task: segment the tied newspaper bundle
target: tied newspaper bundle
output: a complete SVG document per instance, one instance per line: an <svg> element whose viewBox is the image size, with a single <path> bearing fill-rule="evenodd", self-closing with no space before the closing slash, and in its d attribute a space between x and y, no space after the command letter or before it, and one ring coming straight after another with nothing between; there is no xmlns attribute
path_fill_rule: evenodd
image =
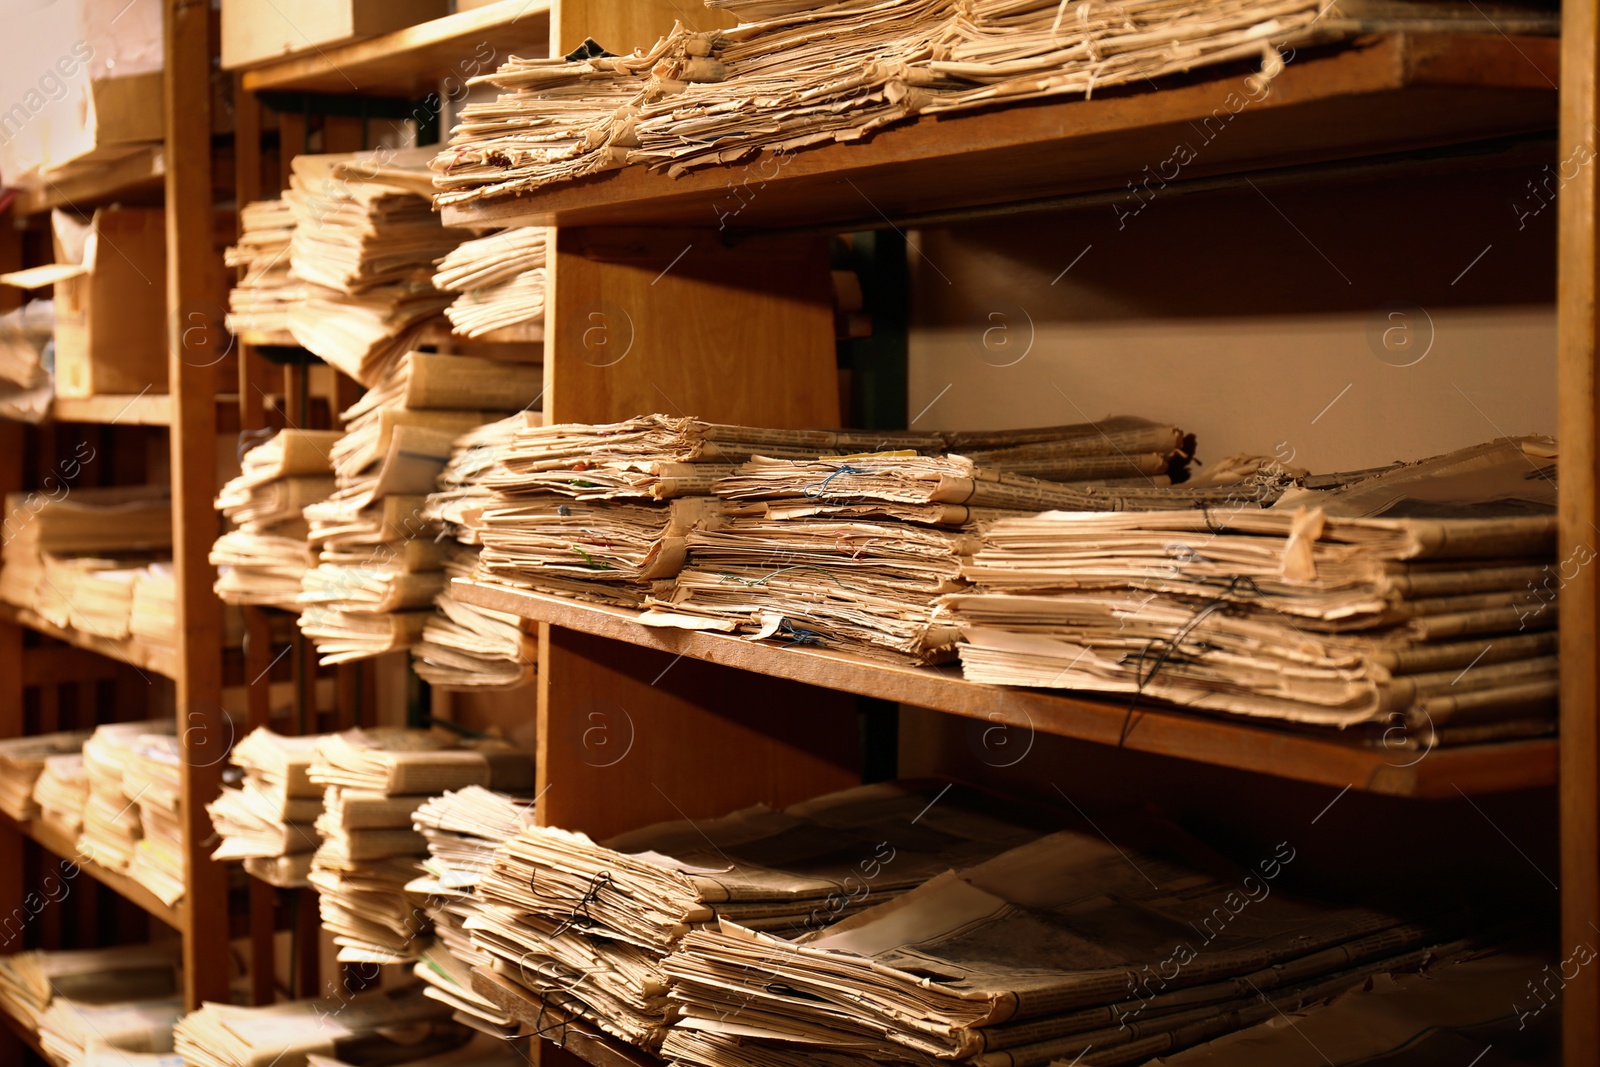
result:
<svg viewBox="0 0 1600 1067"><path fill-rule="evenodd" d="M0 1008L31 1030L37 1030L45 1013L59 999L86 1006L114 1005L142 999L176 996L181 990L181 956L178 942L164 944L132 945L105 949L66 951L28 950L0 956Z"/></svg>
<svg viewBox="0 0 1600 1067"><path fill-rule="evenodd" d="M728 918L686 935L663 965L673 982L669 997L682 1016L668 1034L663 1054L676 1063L706 1067L882 1063L923 1067L950 1062L985 1067L1133 1064L1292 1011L1384 974L1415 969L1474 947L1447 922L1433 928L1385 911L1298 901L1273 884L1296 854L1286 842L1248 871L1234 867L1173 827L1151 818L1066 829L1013 848L976 865L940 874L896 900L879 904L826 929L788 940Z"/></svg>
<svg viewBox="0 0 1600 1067"><path fill-rule="evenodd" d="M284 196L296 219L289 255L292 274L306 284L306 297L289 308L288 327L296 342L365 386L375 385L402 355L414 348L427 327L438 324L453 298L433 287L433 264L472 234L443 227L430 205L426 150L382 151L372 153L294 156L290 190Z"/></svg>
<svg viewBox="0 0 1600 1067"><path fill-rule="evenodd" d="M218 537L210 554L210 562L220 570L214 590L226 603L276 607L296 612L304 574L315 562L309 541L310 529L302 513L305 506L323 501L335 491L330 451L340 439L339 432L284 429L249 450L241 457L241 473L223 486L215 505L238 528Z"/></svg>
<svg viewBox="0 0 1600 1067"><path fill-rule="evenodd" d="M1046 832L1021 820L1033 814L966 789L923 783L885 783L830 794L778 811L760 805L716 819L663 823L598 843L581 834L548 827L527 827L496 851L493 868L477 882L478 905L466 924L476 948L493 962L473 969L474 989L529 1033L581 1018L620 1038L651 1049L659 1047L677 1010L667 996L672 985L661 963L687 935L723 918L794 937L908 890L949 868L967 866Z"/></svg>
<svg viewBox="0 0 1600 1067"><path fill-rule="evenodd" d="M506 419L477 428L457 439L450 461L438 479L438 490L428 496L423 516L441 525L460 547L446 565L447 586L434 600L435 610L424 625L420 642L413 649L413 662L417 675L437 687L459 690L510 690L532 681L537 648L530 623L517 616L467 603L454 596L455 579L467 579L476 573L481 547L477 537L476 519L485 506L495 503L494 495L479 482L519 429L542 424L538 412L523 411Z"/></svg>
<svg viewBox="0 0 1600 1067"><path fill-rule="evenodd" d="M243 773L238 785L225 787L217 799L206 807L221 842L211 859L218 861L243 860L246 871L276 887L307 886L313 852L320 842L314 824L323 811L323 788L311 780L310 773L320 735L289 737L259 727L237 743L230 754L231 760Z"/></svg>
<svg viewBox="0 0 1600 1067"><path fill-rule="evenodd" d="M174 1045L187 1067L309 1067L314 1063L341 1063L397 1065L416 1062L429 1063L433 1057L462 1052L472 1044L474 1032L449 1020L447 1008L422 996L418 985L411 983L395 988L252 1007L209 1002L183 1018L174 1031Z"/></svg>
<svg viewBox="0 0 1600 1067"><path fill-rule="evenodd" d="M247 203L240 211L240 243L225 250L225 265L242 269L243 275L230 293L225 325L230 334L245 338L253 344L293 346L296 342L289 330L289 311L307 298L307 286L292 275L290 249L295 227L295 211L285 199Z"/></svg>
<svg viewBox="0 0 1600 1067"><path fill-rule="evenodd" d="M413 828L413 813L434 795L475 786L520 792L534 787L531 758L499 741L463 741L439 731L388 729L329 734L319 740L308 777L325 788L323 810L315 825L323 840L314 855L309 880L318 892L323 924L333 933L341 961L385 964L415 961L428 944L429 922L421 908L426 899L407 890L428 850L425 838Z"/></svg>
<svg viewBox="0 0 1600 1067"><path fill-rule="evenodd" d="M1193 443L1178 428L1128 416L1096 424L1010 431L989 435L941 435L925 448L941 453L952 447L968 448L972 455L883 452L834 458L782 459L760 456L741 466L713 487L724 504L720 514L686 536L689 560L668 594L656 594L641 619L645 624L741 633L755 638L847 649L894 662L937 663L954 657L957 630L933 612L938 597L962 588L961 565L976 550L982 525L1009 514L1030 513L1047 507L1106 509L1159 500L1168 507L1226 493L1224 488L1187 489L1148 484L1154 470L1182 469Z"/></svg>
<svg viewBox="0 0 1600 1067"><path fill-rule="evenodd" d="M411 352L403 355L361 399L342 414L346 431L331 450L337 491L326 501L306 508L313 542L320 546L320 564L306 573L301 596L300 628L315 641L325 663L345 662L415 645L446 582L445 567L458 553L423 513L425 495L433 491L458 436L492 421L498 413L524 408L536 401L542 389L542 369L536 364L510 363L477 357Z"/></svg>
<svg viewBox="0 0 1600 1067"><path fill-rule="evenodd" d="M426 995L456 1008L458 1019L502 1037L514 1037L521 1029L514 1019L496 1011L494 1004L473 990L471 969L491 966L494 958L473 944L467 927L477 908L476 885L492 866L496 850L535 821L532 801L474 786L430 799L415 810L413 826L426 840L429 856L420 863L424 873L406 886L408 892L429 899L427 912L435 937L414 966L413 973L427 984Z"/></svg>
<svg viewBox="0 0 1600 1067"><path fill-rule="evenodd" d="M1357 731L1379 744L1420 748L1548 732L1554 728L1557 691L1555 443L1547 438L1504 439L1386 471L1332 490L1297 489L1266 511L1251 507L1112 515L1047 514L995 523L965 574L977 588L947 597L948 618L962 629L961 657L966 678L989 683L1061 687L1153 697L1190 708Z"/></svg>
<svg viewBox="0 0 1600 1067"><path fill-rule="evenodd" d="M907 0L895 3L826 3L821 0L708 0L708 6L735 13L745 24L727 31L691 32L680 23L651 49L626 57L612 57L593 44L564 59L510 59L495 72L472 79L504 90L493 100L466 104L448 147L433 163L441 206L501 197L636 163L680 175L690 169L750 160L765 152L760 174L770 179L792 153L814 145L861 139L881 127L925 113L939 113L1047 97L1080 96L1122 84L1144 89L1153 78L1243 60L1261 67L1245 84L1250 99L1261 100L1284 63L1279 46L1329 32L1319 25L1327 0L1219 0L1201 6L1181 0L1132 0L1112 6L1062 4L1054 0Z"/></svg>

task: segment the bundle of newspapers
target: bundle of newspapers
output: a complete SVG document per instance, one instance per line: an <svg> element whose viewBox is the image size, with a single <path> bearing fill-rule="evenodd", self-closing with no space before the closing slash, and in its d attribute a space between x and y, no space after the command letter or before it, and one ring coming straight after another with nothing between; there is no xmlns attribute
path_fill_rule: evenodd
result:
<svg viewBox="0 0 1600 1067"><path fill-rule="evenodd" d="M33 795L38 781L45 770L47 760L55 756L79 754L90 733L81 731L70 731L10 739L0 742L0 810L17 822L27 822L39 816L40 807Z"/></svg>
<svg viewBox="0 0 1600 1067"><path fill-rule="evenodd" d="M922 0L894 3L773 2L769 0L707 0L745 20L737 29L694 33L681 23L650 50L619 58L593 44L563 59L510 59L495 72L472 80L501 88L498 98L465 105L447 148L432 163L441 205L518 194L550 184L630 165L645 165L677 175L694 168L752 161L764 152L760 176L773 178L792 154L809 146L863 138L876 129L925 113L938 113L1048 97L1081 96L1125 84L1146 91L1164 75L1240 61L1259 67L1244 83L1252 97L1263 96L1285 62L1279 46L1314 36L1327 0L1221 0L1201 6L1179 0L1133 0L1113 6L1065 6L1052 0Z"/></svg>
<svg viewBox="0 0 1600 1067"><path fill-rule="evenodd" d="M446 582L445 566L460 553L423 514L424 497L434 489L458 436L494 420L499 414L531 406L542 392L542 370L538 364L504 362L477 357L413 352L401 356L366 394L342 415L346 430L331 451L337 489L328 500L305 509L313 541L320 549L320 564L304 574L300 628L315 641L325 663L345 662L415 645Z"/></svg>
<svg viewBox="0 0 1600 1067"><path fill-rule="evenodd" d="M32 1030L37 1030L44 1014L57 999L65 999L79 1005L107 1005L127 1002L139 998L173 996L181 991L181 947L176 941L160 944L134 945L102 949L58 951L30 950L0 955L0 1008Z"/></svg>
<svg viewBox="0 0 1600 1067"><path fill-rule="evenodd" d="M473 338L521 326L514 339L529 341L542 340L546 284L547 230L536 227L524 227L501 231L463 243L441 260L432 282L440 291L459 294L445 312L456 335Z"/></svg>
<svg viewBox="0 0 1600 1067"><path fill-rule="evenodd" d="M961 629L963 671L969 680L1147 696L1201 710L1354 730L1390 746L1420 747L1544 733L1554 728L1557 690L1557 590L1581 559L1556 560L1555 443L1547 438L1502 439L1380 473L1330 491L1299 489L1265 510L1252 506L1122 514L1046 514L995 522L964 574L977 588L945 597L946 618Z"/></svg>
<svg viewBox="0 0 1600 1067"><path fill-rule="evenodd" d="M33 788L33 800L39 811L39 822L64 835L76 842L83 828L84 812L89 796L89 782L81 751L76 753L66 753L45 756L43 768Z"/></svg>
<svg viewBox="0 0 1600 1067"><path fill-rule="evenodd" d="M311 780L309 773L320 736L282 736L263 727L253 731L236 744L230 754L232 762L244 773L237 787L226 787L206 808L221 842L211 859L219 861L242 860L247 871L270 884L286 887L307 885L312 856L319 843L315 824L323 809L324 788Z"/></svg>
<svg viewBox="0 0 1600 1067"><path fill-rule="evenodd" d="M298 610L298 598L305 573L314 562L303 508L326 499L335 491L331 451L341 437L337 431L312 431L287 428L243 454L240 474L228 482L219 494L215 505L238 528L220 536L209 555L219 574L214 591L227 603Z"/></svg>
<svg viewBox="0 0 1600 1067"><path fill-rule="evenodd" d="M315 1061L341 1063L348 1057L357 1065L429 1062L430 1058L463 1050L473 1041L473 1031L449 1020L449 1009L423 996L417 983L357 994L344 990L323 999L287 1001L255 1008L208 1002L184 1017L174 1030L174 1045L187 1067L307 1067Z"/></svg>
<svg viewBox="0 0 1600 1067"><path fill-rule="evenodd" d="M476 786L512 791L528 791L534 784L532 759L500 741L467 742L438 731L387 729L328 734L318 741L309 773L310 781L325 788L323 808L315 823L322 840L314 855L309 880L318 892L323 925L334 935L341 961L385 964L415 961L428 944L430 925L423 908L426 898L407 890L428 850L425 838L413 828L413 813L432 797L445 791Z"/></svg>
<svg viewBox="0 0 1600 1067"><path fill-rule="evenodd" d="M683 937L662 966L672 982L667 998L680 1013L663 1051L674 1062L707 1066L878 1062L923 1065L954 1062L994 1067L1133 1064L1298 1009L1384 973L1419 969L1431 960L1467 950L1465 917L1448 916L1426 925L1383 910L1298 901L1274 883L1297 856L1286 841L1248 870L1234 867L1170 825L1143 817L1062 830L936 876L896 900L877 904L829 928L787 937L726 916Z"/></svg>
<svg viewBox="0 0 1600 1067"><path fill-rule="evenodd" d="M237 245L228 248L225 254L225 265L242 269L243 275L231 291L225 324L230 333L264 345L293 345L295 341L289 330L289 310L307 297L307 285L291 275L290 247L295 228L295 213L286 200L248 202L239 212L241 234Z"/></svg>
<svg viewBox="0 0 1600 1067"><path fill-rule="evenodd" d="M456 578L468 579L476 573L480 550L474 521L484 506L494 504L494 495L478 482L519 427L540 425L539 413L527 411L478 428L457 439L450 461L438 479L438 490L427 497L424 516L440 525L459 545L456 555L445 564L446 587L435 599L435 611L425 622L420 642L412 649L415 672L430 684L448 690L508 690L527 684L533 679L537 645L527 619L460 601L454 593Z"/></svg>
<svg viewBox="0 0 1600 1067"><path fill-rule="evenodd" d="M492 956L473 945L468 927L478 907L475 887L493 864L496 849L534 822L534 807L529 800L475 786L433 797L416 809L412 824L427 842L428 856L421 864L423 873L406 886L408 892L428 899L427 912L436 940L425 949L413 969L416 976L427 984L426 995L452 1006L461 1020L502 1037L513 1037L521 1030L515 1019L497 1012L494 1004L473 990L471 968L492 966Z"/></svg>
<svg viewBox="0 0 1600 1067"><path fill-rule="evenodd" d="M403 354L412 349L429 325L439 324L453 297L433 287L433 264L471 234L443 227L428 201L426 151L407 150L352 154L294 156L290 190L284 196L296 220L289 253L292 275L306 284L306 296L289 308L288 328L297 343L364 385L375 385Z"/></svg>
<svg viewBox="0 0 1600 1067"><path fill-rule="evenodd" d="M184 879L181 828L177 817L180 804L180 769L175 720L166 718L147 721L100 725L83 745L82 762L88 788L78 847L84 857L113 871L125 871L136 877L170 906L183 896Z"/></svg>
<svg viewBox="0 0 1600 1067"><path fill-rule="evenodd" d="M173 1053L175 1027L184 1016L182 996L151 997L141 992L138 999L106 1003L81 1003L66 997L56 997L39 1018L39 1045L54 1062L75 1067L86 1062L111 1063L128 1062L141 1067L151 1059Z"/></svg>
<svg viewBox="0 0 1600 1067"><path fill-rule="evenodd" d="M545 827L527 827L496 851L493 866L476 884L477 906L466 924L476 949L493 962L474 968L475 988L502 1013L532 1029L574 1019L646 1048L658 1048L675 1013L662 960L693 932L725 918L795 937L911 889L947 869L970 865L1047 831L1022 820L1031 814L969 790L935 784L907 783L866 786L828 795L778 811L760 805L722 817L656 825L598 844L583 834Z"/></svg>

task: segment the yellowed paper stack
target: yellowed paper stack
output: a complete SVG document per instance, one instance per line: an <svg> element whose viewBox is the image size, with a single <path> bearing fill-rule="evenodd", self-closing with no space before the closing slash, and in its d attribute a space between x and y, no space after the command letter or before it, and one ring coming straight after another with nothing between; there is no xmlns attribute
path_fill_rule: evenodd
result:
<svg viewBox="0 0 1600 1067"><path fill-rule="evenodd" d="M337 431L310 431L287 428L243 454L240 474L223 486L215 505L237 528L219 537L211 552L211 562L219 568L215 591L226 603L296 609L304 572L314 563L304 509L331 496L335 488L330 451L341 437Z"/></svg>
<svg viewBox="0 0 1600 1067"><path fill-rule="evenodd" d="M290 247L295 227L295 213L285 199L247 203L240 211L240 244L226 249L225 265L244 269L244 275L230 292L229 311L225 321L229 332L260 345L293 345L295 341L289 330L289 311L307 298L307 285L291 275Z"/></svg>
<svg viewBox="0 0 1600 1067"><path fill-rule="evenodd" d="M323 810L323 788L308 777L320 735L289 737L259 727L238 742L230 753L233 763L245 772L238 788L225 787L219 797L206 807L221 841L212 860L244 860L249 871L272 884L286 887L307 884L312 854L319 843L314 823Z"/></svg>
<svg viewBox="0 0 1600 1067"><path fill-rule="evenodd" d="M181 990L181 951L176 941L162 944L132 945L101 949L62 951L21 951L0 956L0 1007L31 1030L37 1030L43 1014L58 997L83 1005L107 1005L143 998L173 995Z"/></svg>
<svg viewBox="0 0 1600 1067"><path fill-rule="evenodd" d="M46 756L43 770L34 786L33 799L39 809L41 822L76 841L83 828L84 810L89 800L89 782L82 753Z"/></svg>
<svg viewBox="0 0 1600 1067"><path fill-rule="evenodd" d="M441 291L460 294L445 312L456 334L474 338L499 330L543 325L546 281L547 230L535 226L505 230L463 243L441 260L432 282ZM535 341L542 338L542 330L525 328L518 333L518 340Z"/></svg>
<svg viewBox="0 0 1600 1067"><path fill-rule="evenodd" d="M54 756L80 754L89 732L74 731L24 737L0 741L0 810L17 822L27 822L39 816L40 808L33 796L35 786L45 769L47 759Z"/></svg>
<svg viewBox="0 0 1600 1067"><path fill-rule="evenodd" d="M173 1049L174 1027L184 1015L183 1002L180 995L102 1004L82 1003L62 997L57 997L40 1017L39 1042L44 1051L58 1063L75 1065L91 1050L108 1049L137 1055L170 1053Z"/></svg>
<svg viewBox="0 0 1600 1067"><path fill-rule="evenodd" d="M136 848L143 835L140 806L147 803L153 808L163 807L170 796L153 775L142 778L135 773L131 791L128 780L141 748L158 744L161 737L173 738L176 727L172 718L138 722L101 725L83 745L83 766L88 779L88 799L83 810L83 827L78 846L81 853L99 865L114 871L126 871L134 861Z"/></svg>

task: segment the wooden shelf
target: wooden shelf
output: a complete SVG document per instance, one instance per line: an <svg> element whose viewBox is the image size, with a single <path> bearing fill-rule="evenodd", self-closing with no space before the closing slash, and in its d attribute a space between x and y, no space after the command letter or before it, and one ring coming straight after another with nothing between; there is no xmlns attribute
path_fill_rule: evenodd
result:
<svg viewBox="0 0 1600 1067"><path fill-rule="evenodd" d="M159 202L165 176L164 150L162 145L151 145L136 150L116 160L84 168L78 173L49 182L44 190L21 190L15 202L14 210L20 217L63 207L86 211L119 200Z"/></svg>
<svg viewBox="0 0 1600 1067"><path fill-rule="evenodd" d="M168 394L147 392L136 395L107 395L78 398L55 398L49 415L55 422L136 425L170 425L171 403Z"/></svg>
<svg viewBox="0 0 1600 1067"><path fill-rule="evenodd" d="M539 56L548 55L551 0L502 0L478 9L447 16L381 36L330 47L266 63L243 72L242 85L247 92L294 91L347 95L360 94L418 98L438 91L446 77L463 83L467 77L492 71L510 55Z"/></svg>
<svg viewBox="0 0 1600 1067"><path fill-rule="evenodd" d="M141 641L112 639L57 626L31 610L0 601L0 618L28 628L69 644L130 665L140 670L151 672L176 679L178 667L175 650L158 648Z"/></svg>
<svg viewBox="0 0 1600 1067"><path fill-rule="evenodd" d="M927 668L887 665L844 653L755 642L732 636L642 625L630 611L457 579L452 594L466 602L570 629L743 670L1059 736L1336 787L1348 786L1379 794L1437 798L1554 785L1558 747L1554 737L1440 749L1427 752L1387 751L1286 729L1275 729L1162 707L1141 707L1129 716L1129 703L966 682L955 667Z"/></svg>
<svg viewBox="0 0 1600 1067"><path fill-rule="evenodd" d="M20 832L59 858L73 864L82 871L180 933L185 930L184 913L182 902L177 906L169 906L142 884L125 874L110 870L82 854L74 840L54 826L37 820L15 824Z"/></svg>
<svg viewBox="0 0 1600 1067"><path fill-rule="evenodd" d="M23 1021L5 1011L0 1010L0 1017L4 1022L7 1028L26 1046L47 1063L55 1062L45 1053L36 1030L31 1028Z"/></svg>
<svg viewBox="0 0 1600 1067"><path fill-rule="evenodd" d="M1040 102L919 120L880 131L865 141L804 148L781 160L766 154L744 165L706 168L677 179L637 166L565 183L541 191L443 209L449 225L662 225L738 229L814 227L844 230L1107 190L1126 191L1130 210L1138 206L1132 183L1188 180L1419 149L1555 129L1558 39L1480 34L1392 34L1360 38L1344 46L1302 51L1273 82L1266 98L1252 104L1245 85L1248 70L1207 71L1165 82L1162 89L1125 87L1096 93L1093 98ZM1180 144L1194 151L1187 165L1171 163Z"/></svg>

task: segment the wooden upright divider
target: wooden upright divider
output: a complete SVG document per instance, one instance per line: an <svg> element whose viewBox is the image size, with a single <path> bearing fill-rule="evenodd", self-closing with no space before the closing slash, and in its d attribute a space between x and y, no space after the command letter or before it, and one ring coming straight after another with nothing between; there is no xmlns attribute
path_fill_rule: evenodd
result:
<svg viewBox="0 0 1600 1067"><path fill-rule="evenodd" d="M205 843L213 833L204 805L217 795L232 735L221 705L221 604L213 591L214 571L208 560L217 525L213 504L216 455L216 354L222 326L207 303L214 269L211 168L209 0L166 0L164 22L166 53L165 73L168 373L172 404L171 435L173 509L173 559L177 585L178 672L176 692L187 893L183 900L185 1001L192 1010L205 1001L227 1001L229 919L226 866L211 862Z"/></svg>

